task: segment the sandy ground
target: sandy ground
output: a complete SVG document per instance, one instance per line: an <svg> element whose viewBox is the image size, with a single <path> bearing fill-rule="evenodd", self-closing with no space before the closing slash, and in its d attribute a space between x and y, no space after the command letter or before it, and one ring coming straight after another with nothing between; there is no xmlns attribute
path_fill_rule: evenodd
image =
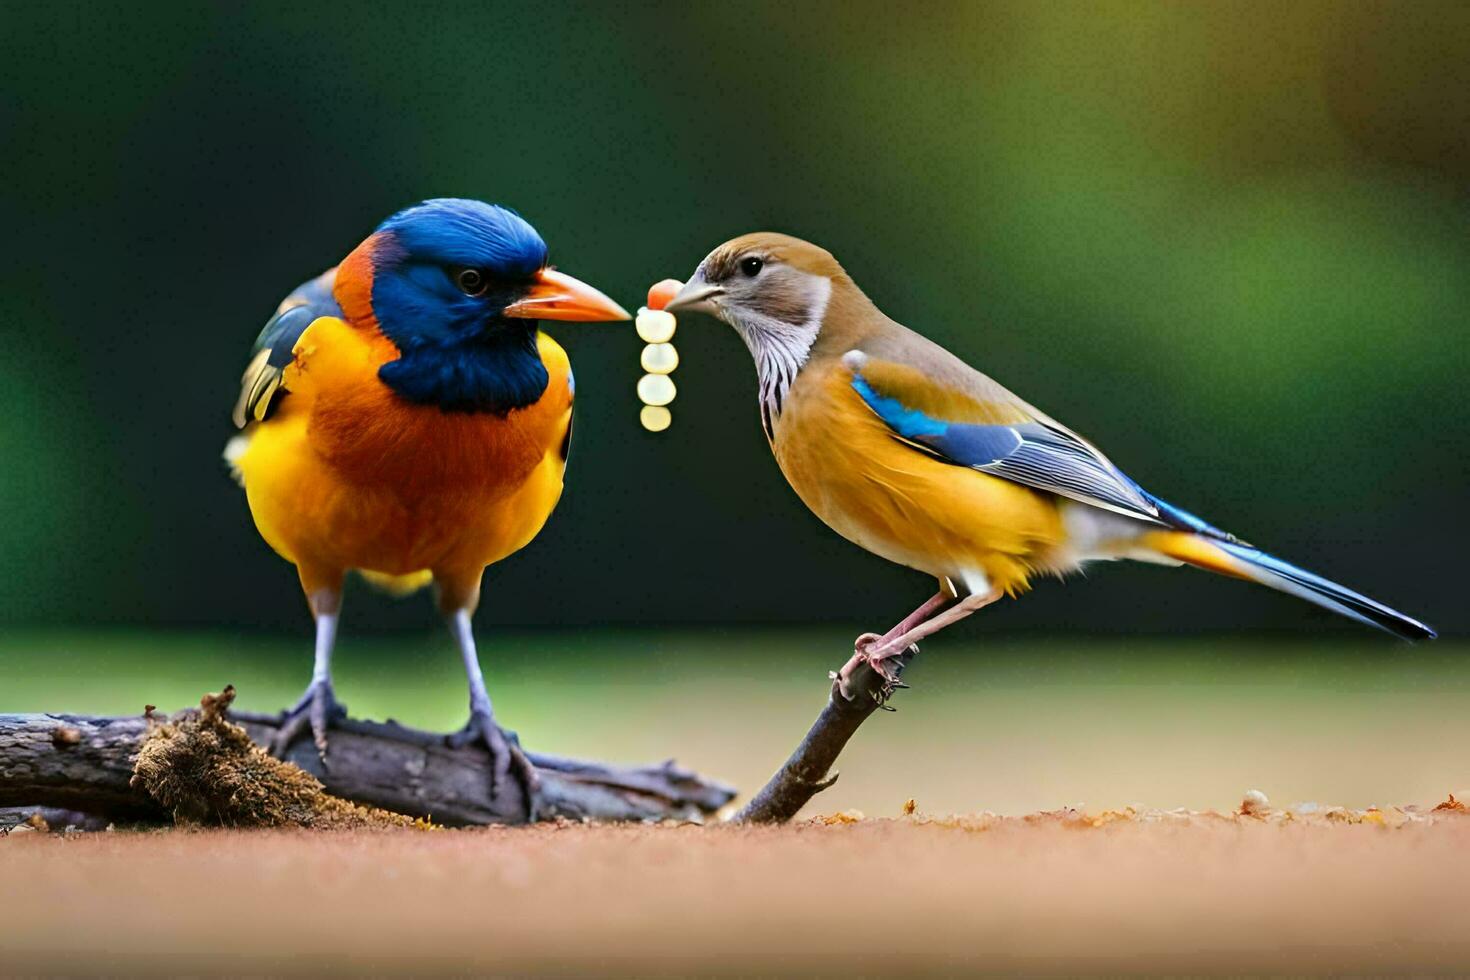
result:
<svg viewBox="0 0 1470 980"><path fill-rule="evenodd" d="M240 833L95 834L67 840L33 833L0 839L0 974L320 974L803 975L1006 973L1470 973L1470 816L1360 823L1210 819L1061 827L1051 820L941 822L896 817L907 796L929 813L1145 806L1232 809L1251 786L1283 804L1309 799L1356 807L1414 801L1429 807L1467 784L1464 747L1470 743L1470 660L1465 647L1442 643L1409 651L1235 641L1164 645L1091 641L1081 646L951 640L918 663L896 714L872 718L841 758L842 780L807 808L806 815L858 808L877 820L768 829L645 827L334 834ZM594 636L580 652L578 635L496 637L496 698L505 716L536 749L632 762L668 756L752 792L792 747L826 696L826 672L849 633ZM0 640L0 708L130 713L145 701L180 706L233 679L251 707L274 707L296 696L302 651L183 638L165 652L151 634L134 642ZM358 714L447 730L461 721L463 691L451 651L401 640L376 658L348 643L338 686Z"/></svg>
<svg viewBox="0 0 1470 980"><path fill-rule="evenodd" d="M84 835L70 840L34 833L0 840L0 876L7 902L0 924L0 974L320 974L338 972L646 975L1267 972L1470 972L1470 816L1402 826L1266 824L1246 819L1063 827L1050 820L940 825L919 817L761 829L683 826L331 834L216 832Z"/></svg>

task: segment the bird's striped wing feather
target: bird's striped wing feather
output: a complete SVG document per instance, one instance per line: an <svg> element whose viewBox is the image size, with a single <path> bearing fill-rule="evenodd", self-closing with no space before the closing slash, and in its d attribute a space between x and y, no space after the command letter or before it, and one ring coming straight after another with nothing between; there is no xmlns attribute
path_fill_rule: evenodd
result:
<svg viewBox="0 0 1470 980"><path fill-rule="evenodd" d="M286 298L258 336L252 349L251 358L244 372L232 418L236 428L244 428L249 422L266 420L285 391L285 370L292 361L295 346L310 325L321 316L341 316L342 312L332 294L336 270L333 268L300 286Z"/></svg>
<svg viewBox="0 0 1470 980"><path fill-rule="evenodd" d="M1038 489L1147 521L1162 523L1158 503L1087 442L985 379L996 391L1007 397L978 399L969 393L931 381L914 368L853 352L844 360L852 373L851 385L866 405L903 441L946 460Z"/></svg>
<svg viewBox="0 0 1470 980"><path fill-rule="evenodd" d="M1143 546L1171 559L1258 582L1408 639L1433 638L1433 629L1368 597L1260 551L1193 515L1144 491L1090 444L941 349L913 342L893 358L877 358L852 350L843 359L854 392L900 441L947 461L1163 527L1139 536Z"/></svg>
<svg viewBox="0 0 1470 980"><path fill-rule="evenodd" d="M240 390L233 414L233 421L237 428L244 428L250 421L262 421L268 417L283 389L285 369L293 359L293 349L303 333L317 318L317 314L308 306L297 306L279 313L268 322L256 342L252 357L242 377Z"/></svg>

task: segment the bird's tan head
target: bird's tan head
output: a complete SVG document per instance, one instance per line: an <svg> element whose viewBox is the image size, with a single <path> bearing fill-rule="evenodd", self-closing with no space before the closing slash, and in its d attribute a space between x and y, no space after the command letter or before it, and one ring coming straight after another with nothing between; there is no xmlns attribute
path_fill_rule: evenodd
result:
<svg viewBox="0 0 1470 980"><path fill-rule="evenodd" d="M803 240L777 233L759 232L732 239L713 250L665 308L671 312L705 312L729 324L739 333L753 355L759 375L761 404L768 434L789 388L808 359L826 318L835 290L855 290L836 258L824 249Z"/></svg>
<svg viewBox="0 0 1470 980"><path fill-rule="evenodd" d="M737 237L713 249L666 308L673 312L706 312L740 329L744 322L763 322L769 327L819 325L835 279L846 279L843 268L827 250L797 238L773 232L757 232Z"/></svg>

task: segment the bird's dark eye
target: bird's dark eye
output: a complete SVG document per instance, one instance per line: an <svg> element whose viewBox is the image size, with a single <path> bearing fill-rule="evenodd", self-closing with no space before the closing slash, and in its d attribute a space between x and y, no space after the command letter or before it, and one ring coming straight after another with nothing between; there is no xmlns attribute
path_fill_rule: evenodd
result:
<svg viewBox="0 0 1470 980"><path fill-rule="evenodd" d="M466 294L470 296L479 296L485 291L487 284L486 276L479 270L472 268L461 268L455 274L455 281L458 287Z"/></svg>
<svg viewBox="0 0 1470 980"><path fill-rule="evenodd" d="M764 264L762 258L751 256L743 259L740 263L740 269L745 276L752 278L756 277L760 272Z"/></svg>

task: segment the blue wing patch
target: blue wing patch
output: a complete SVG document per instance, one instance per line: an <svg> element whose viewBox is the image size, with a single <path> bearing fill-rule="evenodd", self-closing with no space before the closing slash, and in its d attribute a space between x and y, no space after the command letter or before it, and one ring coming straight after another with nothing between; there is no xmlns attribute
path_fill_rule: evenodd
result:
<svg viewBox="0 0 1470 980"><path fill-rule="evenodd" d="M930 417L921 411L907 408L896 398L879 395L861 374L854 370L851 384L871 409L903 438L914 439L925 436L943 436L949 428L948 423Z"/></svg>
<svg viewBox="0 0 1470 980"><path fill-rule="evenodd" d="M293 360L293 350L296 343L309 325L320 315L310 307L302 305L286 310L272 318L263 329L256 342L254 349L257 353L263 350L269 350L268 363L274 367L283 368Z"/></svg>
<svg viewBox="0 0 1470 980"><path fill-rule="evenodd" d="M304 283L291 293L281 305L285 307L306 306L315 311L318 316L328 316L343 317L343 312L334 295L336 267Z"/></svg>
<svg viewBox="0 0 1470 980"><path fill-rule="evenodd" d="M1037 421L1005 425L948 422L902 404L901 400L878 393L856 369L851 384L870 409L901 438L948 461L1038 489L1145 520L1164 523L1153 499L1082 440L1062 429Z"/></svg>

